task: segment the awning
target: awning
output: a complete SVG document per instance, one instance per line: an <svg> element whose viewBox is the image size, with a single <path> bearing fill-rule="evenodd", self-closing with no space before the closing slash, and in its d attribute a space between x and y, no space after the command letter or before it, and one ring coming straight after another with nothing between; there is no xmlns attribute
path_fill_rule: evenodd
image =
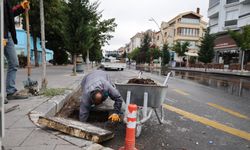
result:
<svg viewBox="0 0 250 150"><path fill-rule="evenodd" d="M185 55L188 56L198 57L198 54L197 53L185 52Z"/></svg>

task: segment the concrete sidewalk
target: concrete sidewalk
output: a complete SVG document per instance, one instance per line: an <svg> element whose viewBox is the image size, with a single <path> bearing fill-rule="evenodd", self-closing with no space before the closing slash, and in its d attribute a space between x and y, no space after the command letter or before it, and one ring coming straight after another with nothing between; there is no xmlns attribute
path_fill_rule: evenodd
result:
<svg viewBox="0 0 250 150"><path fill-rule="evenodd" d="M13 100L9 101L9 103L5 105L5 110L14 106L19 106L14 110L5 114L5 135L2 143L5 149L18 150L65 150L96 149L98 150L106 148L94 143L80 139L72 137L73 138L67 137L70 140L65 140L62 135L60 135L54 131L50 130L44 130L34 125L30 120L28 116L28 113L38 107L38 106L51 99L52 98L42 96L32 97L26 100ZM82 74L78 74L77 76L71 76L72 66L50 66L47 68L48 88L65 88L72 87L75 83L75 85L79 85L84 75L85 74L91 71L91 69L84 69L86 73ZM17 78L17 87L22 90L23 86L22 81L26 80L26 69L22 69L18 71ZM32 80L41 80L42 68L37 68L32 71ZM82 146L71 144L79 142ZM41 86L41 84L38 85Z"/></svg>
<svg viewBox="0 0 250 150"><path fill-rule="evenodd" d="M201 72L214 74L228 75L237 76L246 77L250 77L250 71L245 71L241 72L240 70L236 70L222 69L207 69L207 71L205 72L205 69L203 68L193 68L183 67L180 67L176 68L169 68L172 70L188 71L193 72Z"/></svg>

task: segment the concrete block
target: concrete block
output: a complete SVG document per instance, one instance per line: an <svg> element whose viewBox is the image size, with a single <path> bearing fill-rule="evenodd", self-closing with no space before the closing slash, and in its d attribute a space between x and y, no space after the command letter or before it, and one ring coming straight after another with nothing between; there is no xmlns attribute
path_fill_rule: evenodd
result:
<svg viewBox="0 0 250 150"><path fill-rule="evenodd" d="M45 102L35 109L35 111L40 113L41 114L45 114L45 116L54 116L56 113L56 103L51 101L47 101Z"/></svg>
<svg viewBox="0 0 250 150"><path fill-rule="evenodd" d="M59 117L40 117L38 121L38 123L44 126L46 126L53 129L58 130L64 133L77 137L82 138L93 141L93 142L98 143L111 139L114 137L114 134L110 131L97 127L88 123L85 123L73 120L61 118Z"/></svg>

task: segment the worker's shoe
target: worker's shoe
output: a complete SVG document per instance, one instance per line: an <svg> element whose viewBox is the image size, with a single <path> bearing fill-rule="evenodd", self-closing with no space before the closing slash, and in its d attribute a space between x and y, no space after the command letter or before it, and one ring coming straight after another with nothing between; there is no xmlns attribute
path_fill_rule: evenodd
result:
<svg viewBox="0 0 250 150"><path fill-rule="evenodd" d="M27 99L29 97L25 95L20 94L22 93L14 92L16 93L8 94L7 95L7 99L10 100L24 99Z"/></svg>
<svg viewBox="0 0 250 150"><path fill-rule="evenodd" d="M6 97L4 100L4 104L7 104L8 103L8 99Z"/></svg>

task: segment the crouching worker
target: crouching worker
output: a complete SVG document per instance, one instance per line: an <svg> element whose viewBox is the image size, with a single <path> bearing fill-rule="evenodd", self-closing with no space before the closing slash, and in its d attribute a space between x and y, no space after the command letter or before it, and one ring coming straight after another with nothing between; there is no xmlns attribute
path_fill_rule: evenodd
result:
<svg viewBox="0 0 250 150"><path fill-rule="evenodd" d="M98 70L97 70L85 76L81 84L83 93L81 98L80 105L80 110L79 117L80 121L85 122L87 121L91 108L100 104L104 101L109 97L113 100L115 101L114 106L114 113L107 118L113 122L118 122L120 121L120 117L119 115L120 113L123 100L120 93L119 92L113 85L108 74L107 75L104 71Z"/></svg>

